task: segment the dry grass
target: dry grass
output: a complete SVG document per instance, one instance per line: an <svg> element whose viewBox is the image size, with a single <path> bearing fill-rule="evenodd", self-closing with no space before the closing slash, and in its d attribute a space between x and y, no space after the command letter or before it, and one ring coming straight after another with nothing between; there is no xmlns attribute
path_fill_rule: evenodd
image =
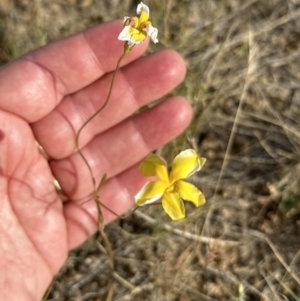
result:
<svg viewBox="0 0 300 301"><path fill-rule="evenodd" d="M115 275L116 285L114 300L144 300L193 301L232 300L239 301L254 300L300 301L300 163L300 69L300 0L221 0L150 0L145 2L150 5L154 24L159 26L161 45L150 47L150 51L166 47L174 48L184 56L188 67L186 81L172 93L186 96L193 105L195 116L192 124L184 135L158 151L170 160L179 150L188 146L188 139L208 160L206 166L193 180L204 192L208 200L207 205L196 210L191 205L186 221L172 224L159 208L146 208L127 220L118 220L106 228L113 247L117 266ZM64 0L0 0L0 61L4 63L21 54L55 39L77 32L95 24L117 18L135 11L136 1ZM93 238L71 253L55 282L51 300L100 300L107 282L108 265L101 247Z"/></svg>

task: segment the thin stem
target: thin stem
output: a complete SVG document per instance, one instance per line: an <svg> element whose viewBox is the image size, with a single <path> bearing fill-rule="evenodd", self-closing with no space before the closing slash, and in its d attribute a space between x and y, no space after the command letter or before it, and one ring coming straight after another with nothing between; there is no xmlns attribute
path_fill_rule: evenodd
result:
<svg viewBox="0 0 300 301"><path fill-rule="evenodd" d="M109 258L110 270L110 277L105 296L104 296L103 300L107 301L111 301L112 299L113 292L114 288L113 274L115 270L114 266L114 260L112 248L109 239L106 234L104 230L104 224L103 217L101 213L101 210L99 196L99 191L95 192L95 201L97 206L98 216L98 230L102 239L103 239L108 258ZM104 177L99 185L99 190L101 186L101 183L104 183L105 180Z"/></svg>
<svg viewBox="0 0 300 301"><path fill-rule="evenodd" d="M125 50L119 59L117 63L116 68L113 74L108 94L106 99L104 103L80 128L76 136L76 147L78 152L88 168L92 181L94 194L93 198L96 204L98 213L98 230L104 242L107 252L110 264L111 278L108 285L107 292L105 298L108 301L112 299L114 284L112 280L112 276L114 271L114 261L112 248L108 238L104 230L104 221L100 204L101 205L108 209L106 206L101 204L99 197L99 192L106 179L106 174L103 175L98 186L96 186L96 182L93 171L82 151L79 145L80 134L87 124L92 121L98 113L100 113L107 105L110 99L116 76L120 66L122 60L128 52L125 47Z"/></svg>
<svg viewBox="0 0 300 301"><path fill-rule="evenodd" d="M110 99L116 75L119 69L121 61L122 61L125 56L126 56L127 52L124 52L117 62L116 68L113 74L112 78L111 83L107 97L103 105L81 126L76 136L76 147L78 152L88 168L90 174L92 179L94 192L96 191L96 181L91 167L88 162L86 158L83 154L81 149L79 145L79 141L80 135L82 131L91 120L95 118L97 114L101 112L107 105Z"/></svg>
<svg viewBox="0 0 300 301"><path fill-rule="evenodd" d="M48 298L51 292L54 285L54 278L51 282L51 283L48 288L44 296L43 297L42 301L47 301Z"/></svg>

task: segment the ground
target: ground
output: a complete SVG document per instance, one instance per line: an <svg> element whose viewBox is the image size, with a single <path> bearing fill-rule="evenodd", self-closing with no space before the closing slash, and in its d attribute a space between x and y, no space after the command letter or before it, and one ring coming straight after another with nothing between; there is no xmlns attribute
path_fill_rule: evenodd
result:
<svg viewBox="0 0 300 301"><path fill-rule="evenodd" d="M220 301L225 300L249 301L269 300L300 301L300 133L299 129L300 119L300 2L296 0L176 0L144 0L150 6L152 23L158 27L160 43L149 47L149 53L167 47L177 50L186 60L188 71L185 81L172 93L185 96L194 107L194 118L190 127L180 138L156 151L170 161L181 150L192 146L207 159L205 167L191 179L206 194L207 204L199 209L188 205L188 218L181 222L172 222L159 207L144 208L125 220L117 220L105 228L112 245L116 264L114 300ZM134 14L138 1L126 0L14 0L0 0L0 63L3 64L29 51L54 40L78 32L96 24ZM104 293L109 279L108 262L97 235L69 254L68 260L55 280L49 300L99 300Z"/></svg>

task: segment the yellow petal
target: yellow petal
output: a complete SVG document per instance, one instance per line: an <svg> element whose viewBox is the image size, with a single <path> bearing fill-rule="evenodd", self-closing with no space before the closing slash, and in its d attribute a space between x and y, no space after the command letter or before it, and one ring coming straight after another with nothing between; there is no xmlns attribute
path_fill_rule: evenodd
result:
<svg viewBox="0 0 300 301"><path fill-rule="evenodd" d="M155 176L159 178L162 182L169 183L168 174L167 168L165 163L161 158L154 154L149 154L146 158L141 164L139 169L142 175L147 176L145 177Z"/></svg>
<svg viewBox="0 0 300 301"><path fill-rule="evenodd" d="M187 200L185 201L190 201L197 207L198 207L205 204L206 202L205 198L203 194L197 187L190 183L188 183L180 180L174 183L174 191L178 193L182 199Z"/></svg>
<svg viewBox="0 0 300 301"><path fill-rule="evenodd" d="M141 24L149 20L149 15L144 11L142 11L140 16L139 19L139 24Z"/></svg>
<svg viewBox="0 0 300 301"><path fill-rule="evenodd" d="M166 184L161 181L152 181L154 182L149 182L145 184L135 197L135 201L137 205L144 205L152 203L160 199L162 196L167 187Z"/></svg>
<svg viewBox="0 0 300 301"><path fill-rule="evenodd" d="M128 31L128 32L131 37L131 41L137 44L142 42L146 39L147 35L147 33L143 31L140 31L140 30L133 27L130 27Z"/></svg>
<svg viewBox="0 0 300 301"><path fill-rule="evenodd" d="M204 164L206 160L206 159L198 156L195 150L191 149L188 149L183 151L178 155L175 158L172 165L172 169L170 175L170 183L174 183L178 180L186 178L190 176L201 169L201 168Z"/></svg>
<svg viewBox="0 0 300 301"><path fill-rule="evenodd" d="M149 7L142 2L137 6L137 12L136 10L137 15L139 15L143 13L143 12L147 14L149 18L150 12Z"/></svg>
<svg viewBox="0 0 300 301"><path fill-rule="evenodd" d="M185 209L183 201L177 193L173 193L165 192L162 199L162 204L163 208L168 215L169 215L172 220L180 220L184 218L185 216Z"/></svg>

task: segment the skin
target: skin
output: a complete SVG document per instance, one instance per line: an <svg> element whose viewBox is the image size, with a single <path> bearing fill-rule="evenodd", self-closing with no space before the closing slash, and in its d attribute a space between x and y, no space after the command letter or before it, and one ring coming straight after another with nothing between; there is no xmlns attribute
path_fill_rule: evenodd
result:
<svg viewBox="0 0 300 301"><path fill-rule="evenodd" d="M56 42L32 52L0 68L0 300L40 300L54 276L63 265L69 251L79 245L97 230L97 210L93 201L83 203L92 194L92 185L88 170L75 148L75 135L82 124L105 100L113 71L117 61L123 51L123 43L116 39L122 28L120 20L100 25L71 37ZM84 129L80 138L80 144L99 182L105 172L109 177L100 192L101 201L118 214L122 214L134 204L134 196L147 180L139 174L138 165L147 154L174 138L188 126L192 112L189 103L181 97L173 97L154 107L139 114L131 115L140 107L166 94L183 80L185 73L184 60L173 50L164 50L141 58L147 47L148 41L136 46L125 58L116 79L111 99L107 107ZM70 199L63 203L53 184L53 175L57 178ZM52 157L48 162L36 147L36 139ZM103 209L104 220L108 223L117 217Z"/></svg>

